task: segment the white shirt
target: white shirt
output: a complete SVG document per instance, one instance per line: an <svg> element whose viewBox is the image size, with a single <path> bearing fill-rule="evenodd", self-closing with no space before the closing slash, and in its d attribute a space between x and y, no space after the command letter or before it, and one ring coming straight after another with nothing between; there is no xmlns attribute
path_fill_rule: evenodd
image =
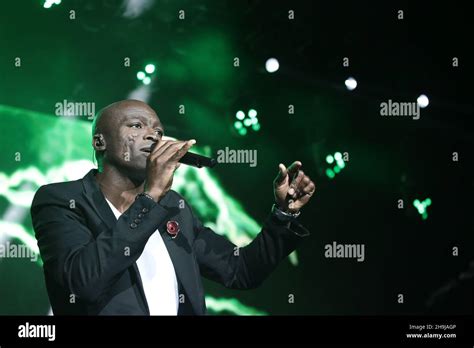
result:
<svg viewBox="0 0 474 348"><path fill-rule="evenodd" d="M179 303L178 298L178 288L176 275L172 261L160 233L157 229L148 240L143 252L137 260L137 264L142 281L146 298L151 315L177 315ZM121 214L113 205L110 201L106 199L116 218L120 218Z"/></svg>

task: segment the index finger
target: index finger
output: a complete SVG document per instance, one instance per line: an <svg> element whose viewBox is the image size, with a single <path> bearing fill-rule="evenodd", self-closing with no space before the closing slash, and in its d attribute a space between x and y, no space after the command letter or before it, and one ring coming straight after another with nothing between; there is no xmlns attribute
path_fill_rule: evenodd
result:
<svg viewBox="0 0 474 348"><path fill-rule="evenodd" d="M288 174L290 178L290 183L298 173L299 169L302 167L302 163L299 161L294 161L288 168Z"/></svg>
<svg viewBox="0 0 474 348"><path fill-rule="evenodd" d="M191 139L186 142L185 143L176 153L173 157L176 161L179 161L188 151L196 142L196 140L195 139Z"/></svg>
<svg viewBox="0 0 474 348"><path fill-rule="evenodd" d="M164 153L171 147L175 147L181 143L185 143L183 141L167 140L162 140L162 141L155 143L152 145L150 159L161 156Z"/></svg>

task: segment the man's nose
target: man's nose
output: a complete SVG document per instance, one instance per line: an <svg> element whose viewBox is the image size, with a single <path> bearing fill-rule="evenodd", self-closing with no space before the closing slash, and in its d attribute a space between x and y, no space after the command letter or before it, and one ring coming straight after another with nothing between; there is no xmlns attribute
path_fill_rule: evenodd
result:
<svg viewBox="0 0 474 348"><path fill-rule="evenodd" d="M145 140L151 140L155 142L157 142L159 140L158 133L156 130L151 130L145 134Z"/></svg>

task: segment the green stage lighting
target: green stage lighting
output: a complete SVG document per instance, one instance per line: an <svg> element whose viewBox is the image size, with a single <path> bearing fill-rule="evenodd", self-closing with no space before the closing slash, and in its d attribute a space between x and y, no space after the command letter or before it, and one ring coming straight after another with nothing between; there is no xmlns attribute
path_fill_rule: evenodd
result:
<svg viewBox="0 0 474 348"><path fill-rule="evenodd" d="M238 130L242 128L243 126L242 122L240 121L235 121L234 124L234 128L236 128Z"/></svg>
<svg viewBox="0 0 474 348"><path fill-rule="evenodd" d="M230 314L239 315L243 315L247 316L252 315L257 316L268 315L268 313L249 306L243 304L235 298L217 298L210 296L206 296L205 299L206 305L211 313L214 314L224 313L228 315Z"/></svg>
<svg viewBox="0 0 474 348"><path fill-rule="evenodd" d="M326 175L331 179L333 179L335 177L335 173L334 172L331 168L327 168L326 171Z"/></svg>
<svg viewBox="0 0 474 348"><path fill-rule="evenodd" d="M145 71L149 74L153 74L155 72L155 68L156 69L154 64L147 64L145 67Z"/></svg>
<svg viewBox="0 0 474 348"><path fill-rule="evenodd" d="M48 9L52 7L52 5L59 5L61 2L61 0L46 0L43 5L43 7Z"/></svg>
<svg viewBox="0 0 474 348"><path fill-rule="evenodd" d="M415 199L413 203L419 214L422 215L422 219L425 220L428 218L427 207L431 205L432 202L430 198L428 198L421 202L419 199Z"/></svg>
<svg viewBox="0 0 474 348"><path fill-rule="evenodd" d="M234 128L237 129L239 134L243 136L247 134L251 127L253 131L257 132L262 128L257 117L257 111L254 109L250 109L247 115L241 110L237 111L236 114L237 121L234 122Z"/></svg>
<svg viewBox="0 0 474 348"><path fill-rule="evenodd" d="M331 179L333 179L336 175L340 173L343 168L345 167L345 163L343 159L342 160L342 156L341 152L337 152L333 154L328 154L325 159L327 163L331 165L335 164L333 168L328 168L326 171L326 175Z"/></svg>
<svg viewBox="0 0 474 348"><path fill-rule="evenodd" d="M257 123L252 125L252 129L255 131L259 131L260 129L260 125L261 124Z"/></svg>
<svg viewBox="0 0 474 348"><path fill-rule="evenodd" d="M148 85L151 83L152 79L152 74L155 73L156 69L156 67L155 65L150 63L145 66L143 70L139 71L136 76L138 80L142 81L143 84Z"/></svg>
<svg viewBox="0 0 474 348"><path fill-rule="evenodd" d="M243 136L247 134L247 130L246 128L242 128L238 130L239 134Z"/></svg>

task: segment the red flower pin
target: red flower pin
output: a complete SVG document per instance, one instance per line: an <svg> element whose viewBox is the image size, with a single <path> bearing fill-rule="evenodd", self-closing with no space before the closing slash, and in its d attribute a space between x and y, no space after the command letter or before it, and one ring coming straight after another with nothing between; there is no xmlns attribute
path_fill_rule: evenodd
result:
<svg viewBox="0 0 474 348"><path fill-rule="evenodd" d="M178 235L179 231L180 231L178 222L174 221L168 221L166 225L167 229L167 233L174 239Z"/></svg>

